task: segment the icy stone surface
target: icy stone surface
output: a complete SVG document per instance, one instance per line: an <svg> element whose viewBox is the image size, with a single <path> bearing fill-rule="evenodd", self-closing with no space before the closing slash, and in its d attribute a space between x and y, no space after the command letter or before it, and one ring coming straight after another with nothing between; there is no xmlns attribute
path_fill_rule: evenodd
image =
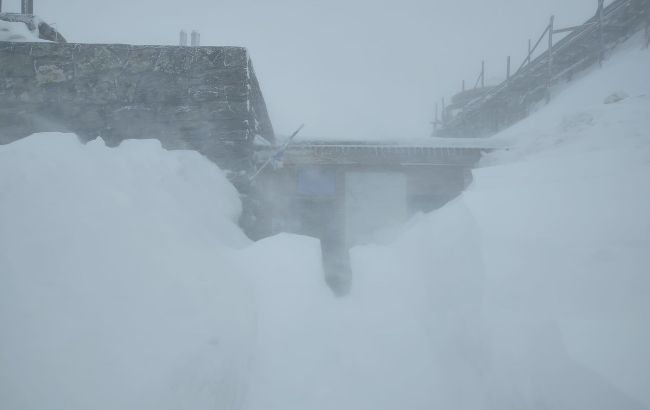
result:
<svg viewBox="0 0 650 410"><path fill-rule="evenodd" d="M108 145L118 145L123 139L158 138L166 149L192 149L200 152L226 169L242 169L250 165L249 158L254 135L259 134L272 141L274 137L262 96L246 50L238 47L194 47L106 45L45 43L5 43L0 44L0 143L6 143L36 132L49 131L74 132L86 140L101 136Z"/></svg>

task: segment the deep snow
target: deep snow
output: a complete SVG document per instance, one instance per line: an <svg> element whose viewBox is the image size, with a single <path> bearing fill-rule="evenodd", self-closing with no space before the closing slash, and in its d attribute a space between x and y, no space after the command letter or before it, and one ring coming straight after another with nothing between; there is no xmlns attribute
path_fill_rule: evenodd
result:
<svg viewBox="0 0 650 410"><path fill-rule="evenodd" d="M38 134L0 148L0 386L2 409L299 409L322 410L399 409L637 409L650 407L650 301L650 214L650 53L634 40L603 66L557 91L552 103L494 139L514 146L485 157L468 192L438 211L414 217L392 243L352 249L353 287L350 296L338 300L326 289L322 276L318 243L313 239L285 234L250 244L234 224L240 209L236 193L216 167L196 153L163 151L155 141L128 141L111 150L98 140L82 145L72 135ZM629 96L615 103L603 103L613 93Z"/></svg>
<svg viewBox="0 0 650 410"><path fill-rule="evenodd" d="M166 152L157 141L128 141L111 150L99 139L82 145L74 135L40 134L0 147L0 330L0 409L148 409L183 408L189 403L196 408L227 408L241 396L242 387L238 382L248 360L244 346L250 339L252 308L249 288L228 256L232 249L249 244L235 223L241 207L235 190L217 168L195 152Z"/></svg>

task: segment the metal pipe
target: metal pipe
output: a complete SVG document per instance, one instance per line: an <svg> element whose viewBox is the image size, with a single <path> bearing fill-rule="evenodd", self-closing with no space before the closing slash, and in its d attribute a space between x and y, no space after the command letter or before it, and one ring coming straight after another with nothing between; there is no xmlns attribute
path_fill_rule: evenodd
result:
<svg viewBox="0 0 650 410"><path fill-rule="evenodd" d="M34 13L33 0L21 0L21 14L33 15Z"/></svg>
<svg viewBox="0 0 650 410"><path fill-rule="evenodd" d="M191 46L200 46L200 35L198 31L193 30L191 33Z"/></svg>
<svg viewBox="0 0 650 410"><path fill-rule="evenodd" d="M438 112L439 108L438 103L436 103L435 108L435 118L433 124L433 136L435 137L437 134L438 127L439 123L439 119Z"/></svg>
<svg viewBox="0 0 650 410"><path fill-rule="evenodd" d="M596 23L585 23L585 24L577 26L573 26L560 29L555 29L552 33L557 34L567 32L572 32L576 30L588 28Z"/></svg>
<svg viewBox="0 0 650 410"><path fill-rule="evenodd" d="M548 30L548 74L547 83L546 98L547 104L550 100L550 91L552 79L553 63L553 36L554 16L551 16L549 25Z"/></svg>
<svg viewBox="0 0 650 410"><path fill-rule="evenodd" d="M446 98L442 97L441 104L442 109L441 110L441 122L443 126L444 127L446 123L446 118L445 103L445 99Z"/></svg>

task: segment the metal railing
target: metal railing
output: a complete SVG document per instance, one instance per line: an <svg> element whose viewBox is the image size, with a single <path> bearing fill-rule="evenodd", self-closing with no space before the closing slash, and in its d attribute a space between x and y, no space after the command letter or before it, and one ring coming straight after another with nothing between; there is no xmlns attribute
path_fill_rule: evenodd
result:
<svg viewBox="0 0 650 410"><path fill-rule="evenodd" d="M21 10L20 14L29 15L33 15L34 13L34 0L21 0ZM2 0L0 0L0 12L3 12L2 8Z"/></svg>
<svg viewBox="0 0 650 410"><path fill-rule="evenodd" d="M543 86L544 98L548 102L551 96L551 87L558 76L579 66L586 59L594 59L601 65L608 49L608 43L617 40L616 35L608 35L608 29L628 25L634 25L641 20L645 21L646 47L650 42L650 0L617 0L605 7L604 0L598 0L598 7L594 16L581 25L562 28L555 27L554 16L551 16L548 23L534 45L529 38L528 43L528 52L515 72L511 74L511 57L507 56L505 80L496 86L485 89L485 60L481 64L481 69L473 89L479 91L476 96L461 107L452 107L460 112L454 116L442 100L442 109L439 117L437 104L433 125L435 134L448 128L457 126L487 102L505 94L515 85L521 90L523 84L532 77L536 80L530 83L535 86L528 92L539 91ZM596 44L595 49L574 59L568 52L571 48L589 48L582 43ZM547 40L547 49L537 57L532 57L546 38ZM554 35L569 33L555 43ZM561 64L555 64L556 55L562 58ZM462 92L466 92L463 80Z"/></svg>

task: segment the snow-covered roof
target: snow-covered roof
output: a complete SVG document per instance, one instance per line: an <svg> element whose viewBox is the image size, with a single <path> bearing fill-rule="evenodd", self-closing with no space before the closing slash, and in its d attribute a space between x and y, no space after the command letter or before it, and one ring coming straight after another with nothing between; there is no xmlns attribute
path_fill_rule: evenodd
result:
<svg viewBox="0 0 650 410"><path fill-rule="evenodd" d="M61 42L66 42L63 36L55 29L46 23L38 16L13 13L0 13L0 41L15 42L44 42L48 41Z"/></svg>

